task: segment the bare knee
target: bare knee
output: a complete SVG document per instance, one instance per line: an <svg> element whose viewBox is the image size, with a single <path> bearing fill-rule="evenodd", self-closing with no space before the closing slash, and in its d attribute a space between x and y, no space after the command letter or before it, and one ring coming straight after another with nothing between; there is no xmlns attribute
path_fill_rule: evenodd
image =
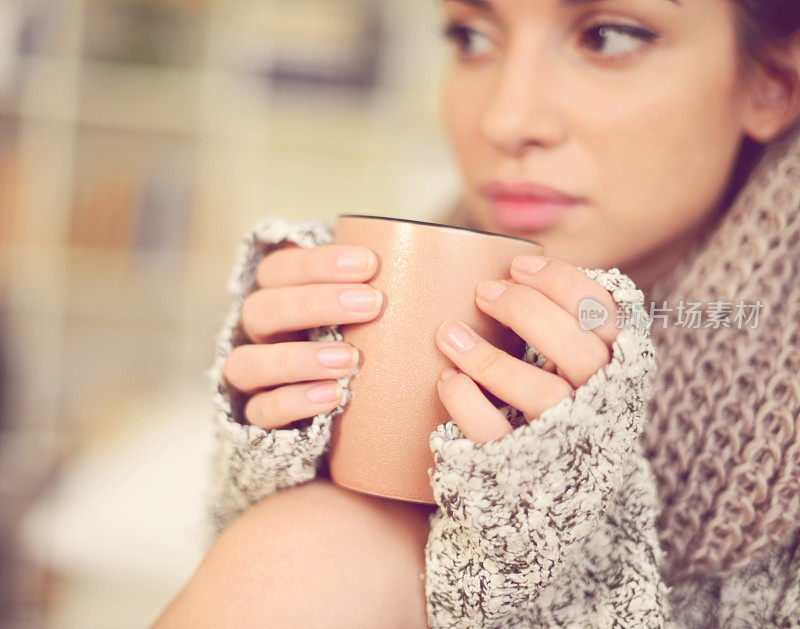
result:
<svg viewBox="0 0 800 629"><path fill-rule="evenodd" d="M201 610L204 621L214 625L349 627L426 627L424 589L424 547L428 531L427 515L431 510L423 506L364 495L341 488L326 479L319 480L278 492L259 502L229 526L211 548L184 592L174 602L173 607L185 607L191 602L196 614Z"/></svg>

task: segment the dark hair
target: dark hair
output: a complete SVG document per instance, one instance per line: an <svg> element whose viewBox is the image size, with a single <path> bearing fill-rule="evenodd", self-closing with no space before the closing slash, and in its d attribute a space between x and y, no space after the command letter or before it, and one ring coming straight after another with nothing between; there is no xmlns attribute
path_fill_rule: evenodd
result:
<svg viewBox="0 0 800 629"><path fill-rule="evenodd" d="M795 69L782 62L779 55L773 54L794 35L800 30L800 7L797 0L733 0L737 15L736 24L739 47L742 57L742 66L746 73L756 64L761 64L793 83L795 87L800 87L800 80Z"/></svg>
<svg viewBox="0 0 800 629"><path fill-rule="evenodd" d="M751 26L757 30L758 34L769 39L781 38L789 36L800 28L800 11L795 0L734 0L743 12L743 16L750 20Z"/></svg>
<svg viewBox="0 0 800 629"><path fill-rule="evenodd" d="M735 23L740 59L740 75L743 79L749 76L753 69L759 64L776 73L795 88L795 96L800 92L800 79L795 68L789 65L780 54L774 54L800 31L800 0L732 0L735 10ZM744 135L738 158L732 171L727 189L714 213L712 225L725 213L765 151L766 146ZM779 139L791 134L800 124L800 116L775 138Z"/></svg>
<svg viewBox="0 0 800 629"><path fill-rule="evenodd" d="M743 78L748 77L756 66L760 65L780 78L790 86L795 97L800 93L800 77L797 70L779 53L793 36L800 34L800 7L797 0L733 0L736 16L735 22L740 58L740 70ZM745 172L756 162L761 153L762 146L747 138L742 153L742 167ZM786 136L800 125L800 116L778 136Z"/></svg>

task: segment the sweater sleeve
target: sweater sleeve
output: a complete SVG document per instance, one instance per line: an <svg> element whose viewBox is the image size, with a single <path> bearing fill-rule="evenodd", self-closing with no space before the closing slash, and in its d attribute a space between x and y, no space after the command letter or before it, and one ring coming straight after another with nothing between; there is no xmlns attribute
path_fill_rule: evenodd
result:
<svg viewBox="0 0 800 629"><path fill-rule="evenodd" d="M276 216L269 216L259 222L244 235L227 286L232 302L216 339L215 359L207 374L211 381L214 409L215 442L212 458L212 478L207 500L211 542L234 519L252 504L276 491L312 480L325 470L324 456L331 436L332 418L342 411L348 400L347 384L352 374L340 379L344 392L341 404L331 411L295 422L289 427L266 430L248 423L243 414L246 397L229 385L223 376L223 363L234 347L249 342L241 326L241 310L244 299L257 288L256 273L258 264L263 257L286 242L292 242L302 247L311 247L332 243L333 224L315 220L290 221ZM307 339L317 341L342 341L338 326L323 326L305 331Z"/></svg>
<svg viewBox="0 0 800 629"><path fill-rule="evenodd" d="M597 371L588 381L530 423L518 420L522 413L508 406L503 409L516 429L496 440L481 444L465 438L453 420L437 427L429 437L435 465L428 471L438 509L430 517L431 530L425 549L425 587L429 625L434 629L449 627L565 626L662 626L666 613L666 589L657 569L660 553L655 527L656 499L654 478L638 447L655 361L647 316L642 309L643 295L616 267L610 271L580 269L608 289L626 316L613 346L610 362ZM541 365L542 357L528 344L523 359Z"/></svg>
<svg viewBox="0 0 800 629"><path fill-rule="evenodd" d="M673 614L669 629L704 629L711 626L729 629L748 629L754 627L800 627L800 526L788 535L783 542L767 551L763 557L751 561L725 576L714 574L698 574L683 579L674 584L669 593Z"/></svg>
<svg viewBox="0 0 800 629"><path fill-rule="evenodd" d="M797 528L780 544L769 551L764 557L745 566L723 580L719 586L719 603L718 626L739 629L754 627L800 627L800 528Z"/></svg>

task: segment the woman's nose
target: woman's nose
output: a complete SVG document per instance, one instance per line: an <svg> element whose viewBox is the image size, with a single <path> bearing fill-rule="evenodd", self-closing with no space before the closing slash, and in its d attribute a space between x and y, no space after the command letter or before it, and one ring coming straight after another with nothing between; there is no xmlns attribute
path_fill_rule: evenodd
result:
<svg viewBox="0 0 800 629"><path fill-rule="evenodd" d="M498 68L496 80L481 121L481 132L485 140L501 151L516 154L531 146L553 146L564 140L566 131L557 105L553 82L543 63L534 62L531 56L518 55L508 56Z"/></svg>

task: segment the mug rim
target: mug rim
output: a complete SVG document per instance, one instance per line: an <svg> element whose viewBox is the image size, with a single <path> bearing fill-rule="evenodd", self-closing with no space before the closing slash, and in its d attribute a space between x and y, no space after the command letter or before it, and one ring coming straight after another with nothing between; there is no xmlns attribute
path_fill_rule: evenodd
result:
<svg viewBox="0 0 800 629"><path fill-rule="evenodd" d="M468 228L412 219L360 214L339 214L336 218L349 217L376 219L425 225L443 228L455 229L469 232L517 240L538 245L543 248L543 244L538 241L482 230Z"/></svg>

